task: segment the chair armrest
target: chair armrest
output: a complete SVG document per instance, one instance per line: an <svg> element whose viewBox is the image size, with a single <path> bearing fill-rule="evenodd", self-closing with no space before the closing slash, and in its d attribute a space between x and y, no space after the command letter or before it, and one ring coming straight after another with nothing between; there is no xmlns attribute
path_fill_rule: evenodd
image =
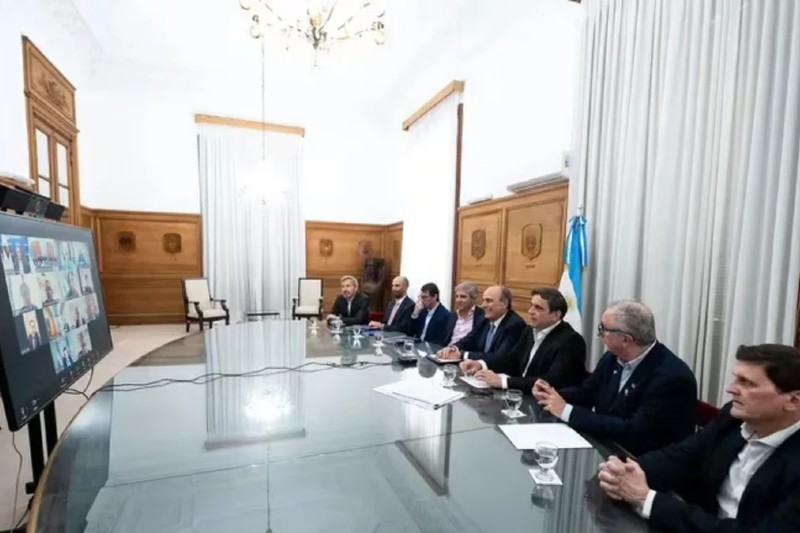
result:
<svg viewBox="0 0 800 533"><path fill-rule="evenodd" d="M292 297L294 298L291 298L293 305L297 306L298 298L296 297Z"/></svg>
<svg viewBox="0 0 800 533"><path fill-rule="evenodd" d="M202 319L203 317L203 312L200 306L200 303L196 301L193 301L188 303L193 304L197 313L199 318Z"/></svg>

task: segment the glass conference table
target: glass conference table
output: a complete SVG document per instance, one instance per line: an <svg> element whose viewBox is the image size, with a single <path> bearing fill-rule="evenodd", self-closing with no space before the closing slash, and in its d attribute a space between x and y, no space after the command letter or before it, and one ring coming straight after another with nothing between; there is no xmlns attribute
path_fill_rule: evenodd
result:
<svg viewBox="0 0 800 533"><path fill-rule="evenodd" d="M354 342L351 333L337 338L323 328L311 332L306 321L279 320L236 324L185 337L145 355L95 394L65 431L40 483L28 530L42 532L323 532L537 532L648 531L647 525L626 506L611 501L600 493L595 476L599 462L614 450L592 440L595 449L561 450L555 469L564 486L536 487L527 470L536 465L531 451L518 452L497 426L508 422L500 394L469 392L464 399L432 412L374 392L374 387L400 380L442 379L440 367L425 358L411 364L398 362L391 346L378 355L370 337ZM521 409L528 415L517 422L554 421L527 397Z"/></svg>

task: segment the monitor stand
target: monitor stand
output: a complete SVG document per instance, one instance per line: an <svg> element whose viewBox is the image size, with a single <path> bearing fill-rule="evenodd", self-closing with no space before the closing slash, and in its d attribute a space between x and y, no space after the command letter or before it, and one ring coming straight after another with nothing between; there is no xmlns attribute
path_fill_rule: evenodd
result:
<svg viewBox="0 0 800 533"><path fill-rule="evenodd" d="M42 434L42 427L41 423L42 413L31 419L27 425L28 429L31 464L33 479L31 482L26 483L26 494L33 494L44 471L45 463L45 453L43 444L45 444L48 457L52 454L58 439L58 434L56 418L55 403L51 402L43 411L45 434L45 442L43 443Z"/></svg>

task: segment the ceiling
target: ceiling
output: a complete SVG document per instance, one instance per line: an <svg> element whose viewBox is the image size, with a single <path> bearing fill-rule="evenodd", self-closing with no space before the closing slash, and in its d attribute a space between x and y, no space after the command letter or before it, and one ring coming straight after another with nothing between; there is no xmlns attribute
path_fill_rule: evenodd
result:
<svg viewBox="0 0 800 533"><path fill-rule="evenodd" d="M345 42L321 59L321 67L314 70L308 57L298 57L279 49L267 49L265 61L270 83L283 82L287 87L312 85L329 93L340 93L349 97L377 101L387 98L398 82L405 82L426 63L446 54L454 55L465 54L502 30L504 24L536 0L386 0L387 43L383 46L353 49ZM104 61L120 66L135 65L139 70L153 69L196 78L241 79L251 83L254 73L260 74L260 50L258 42L249 37L247 15L239 6L237 0L128 0L121 2L94 0L71 0L101 48ZM538 0L542 2L564 0Z"/></svg>

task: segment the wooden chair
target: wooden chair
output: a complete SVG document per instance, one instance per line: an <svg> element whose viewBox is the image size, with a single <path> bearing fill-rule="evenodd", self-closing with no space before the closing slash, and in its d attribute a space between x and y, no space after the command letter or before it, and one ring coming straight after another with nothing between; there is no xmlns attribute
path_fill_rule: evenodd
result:
<svg viewBox="0 0 800 533"><path fill-rule="evenodd" d="M189 332L191 323L195 322L199 323L200 331L204 331L204 323L208 323L211 329L214 322L224 320L226 325L230 325L230 315L229 310L226 305L226 300L213 298L210 294L209 284L207 278L182 279L182 287L185 311L186 331ZM218 302L219 308L214 304Z"/></svg>
<svg viewBox="0 0 800 533"><path fill-rule="evenodd" d="M299 278L298 283L298 297L292 299L292 319L307 318L317 318L321 320L323 315L323 280L318 278Z"/></svg>

